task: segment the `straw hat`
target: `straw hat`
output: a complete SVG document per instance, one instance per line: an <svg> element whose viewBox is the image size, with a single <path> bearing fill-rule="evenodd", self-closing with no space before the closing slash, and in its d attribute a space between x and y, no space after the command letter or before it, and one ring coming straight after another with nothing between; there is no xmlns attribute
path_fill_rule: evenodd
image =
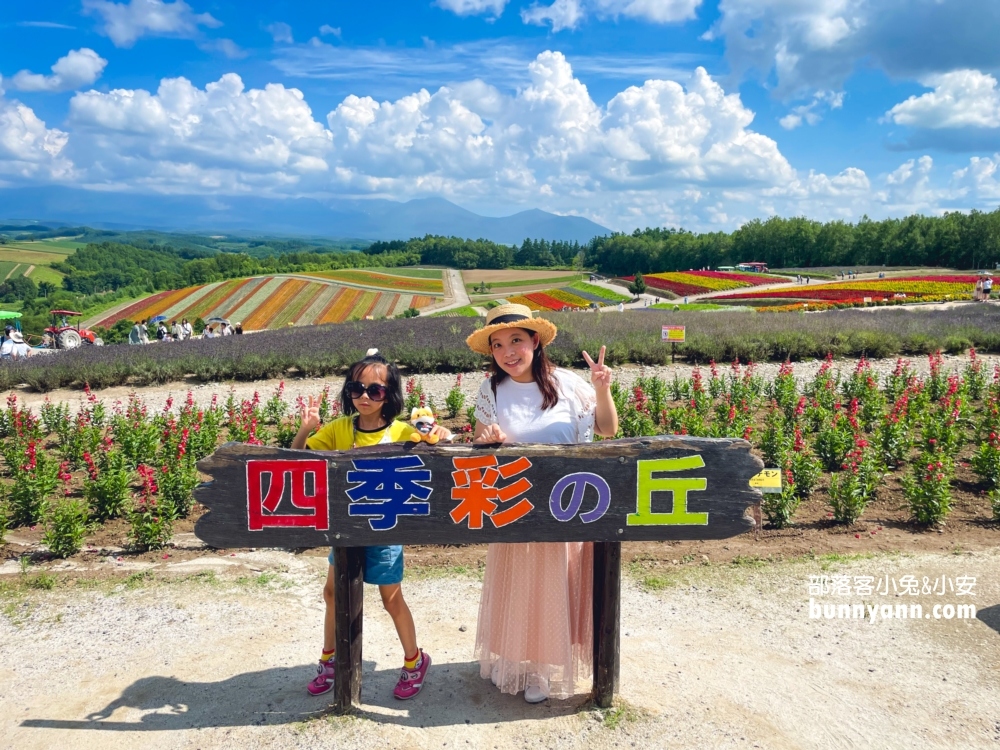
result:
<svg viewBox="0 0 1000 750"><path fill-rule="evenodd" d="M557 329L555 325L546 319L532 317L532 310L525 305L513 304L505 304L492 309L487 314L486 325L469 336L466 340L467 345L474 351L488 356L491 354L489 340L490 335L497 330L512 328L521 328L538 333L541 346L546 346L554 340L557 334Z"/></svg>
<svg viewBox="0 0 1000 750"><path fill-rule="evenodd" d="M16 343L23 343L23 336L18 330L14 330L9 333L9 338Z"/></svg>

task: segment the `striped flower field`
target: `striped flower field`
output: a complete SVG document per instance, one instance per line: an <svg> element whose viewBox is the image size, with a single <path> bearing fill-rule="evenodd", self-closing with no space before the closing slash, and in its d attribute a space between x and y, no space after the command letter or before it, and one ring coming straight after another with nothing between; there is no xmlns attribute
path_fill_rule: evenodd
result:
<svg viewBox="0 0 1000 750"><path fill-rule="evenodd" d="M681 296L703 294L709 292L744 288L790 281L788 277L760 274L749 274L715 271L689 271L687 272L670 272L644 275L643 278L647 287L668 291ZM624 277L630 281L634 281L634 277Z"/></svg>
<svg viewBox="0 0 1000 750"><path fill-rule="evenodd" d="M593 302L603 307L614 304L620 301L627 301L628 298L597 286L586 284L582 290L575 284L568 287L533 292L506 297L509 302L524 305L535 311L549 310L553 311L570 310L590 307Z"/></svg>
<svg viewBox="0 0 1000 750"><path fill-rule="evenodd" d="M246 331L280 328L292 325L309 325L341 322L366 318L394 317L411 307L421 309L437 301L439 297L405 291L396 292L343 286L327 281L279 276L267 276L231 280L157 293L91 323L106 328L121 320L141 320L163 315L169 320L222 317L235 322L240 321ZM435 280L394 277L409 281L429 281L433 284Z"/></svg>
<svg viewBox="0 0 1000 750"><path fill-rule="evenodd" d="M428 294L444 294L443 283L441 279L424 278L395 275L360 269L343 269L343 270L311 272L305 275L362 286Z"/></svg>

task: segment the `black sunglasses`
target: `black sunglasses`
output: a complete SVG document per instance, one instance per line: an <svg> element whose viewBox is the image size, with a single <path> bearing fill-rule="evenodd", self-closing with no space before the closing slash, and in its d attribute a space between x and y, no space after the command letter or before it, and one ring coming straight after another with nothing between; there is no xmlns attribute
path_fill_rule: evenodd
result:
<svg viewBox="0 0 1000 750"><path fill-rule="evenodd" d="M348 381L345 386L345 390L352 399L357 399L366 393L371 401L376 402L384 401L388 394L388 390L386 386L378 384L372 384L366 387L364 384L358 381Z"/></svg>

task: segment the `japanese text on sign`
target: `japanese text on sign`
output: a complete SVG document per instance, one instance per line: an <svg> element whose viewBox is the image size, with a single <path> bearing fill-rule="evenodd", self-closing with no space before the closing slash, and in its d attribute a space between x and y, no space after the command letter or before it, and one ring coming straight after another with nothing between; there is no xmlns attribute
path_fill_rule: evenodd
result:
<svg viewBox="0 0 1000 750"><path fill-rule="evenodd" d="M329 530L329 504L327 484L327 462L323 460L272 460L272 461L247 461L247 486L248 526L250 531L258 531L272 527L309 527L321 531ZM286 489L286 483L290 488L290 499L292 507L311 513L277 513ZM311 493L307 487L307 480L313 485ZM265 492L264 485L265 481L269 484Z"/></svg>
<svg viewBox="0 0 1000 750"><path fill-rule="evenodd" d="M330 511L326 460L252 460L247 462L247 493L248 527L252 532L271 527L307 527L322 531L330 530ZM487 519L497 530L522 519L537 507L527 495L538 490L524 474L533 468L531 460L523 456L502 463L494 453L452 458L450 498L454 503L447 514L452 523L473 530L483 530ZM401 516L430 516L433 472L417 454L354 459L346 474L347 516L366 518L371 531L395 529ZM688 511L689 493L706 491L708 482L706 477L676 477L669 474L705 468L704 459L698 454L686 457L636 461L636 509L624 519L628 526L707 526L709 513ZM603 519L612 505L612 492L607 480L594 472L573 472L556 479L548 493L548 509L551 517L562 524L577 519L585 525ZM290 503L281 504L287 494Z"/></svg>
<svg viewBox="0 0 1000 750"><path fill-rule="evenodd" d="M661 340L670 343L685 343L685 326L672 326L662 325Z"/></svg>

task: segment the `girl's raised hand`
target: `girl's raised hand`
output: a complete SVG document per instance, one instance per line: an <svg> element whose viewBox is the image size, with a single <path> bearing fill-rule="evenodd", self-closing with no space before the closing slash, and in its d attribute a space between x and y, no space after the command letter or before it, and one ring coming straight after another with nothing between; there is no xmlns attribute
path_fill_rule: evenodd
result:
<svg viewBox="0 0 1000 750"><path fill-rule="evenodd" d="M309 396L308 402L303 404L300 410L300 416L302 428L307 428L310 432L318 427L320 423L320 418L319 407L322 399Z"/></svg>
<svg viewBox="0 0 1000 750"><path fill-rule="evenodd" d="M591 371L591 380L592 384L596 390L600 390L609 389L613 378L612 369L604 364L604 360L606 351L606 346L602 346L599 352L599 356L596 364L586 351L582 351L582 356L589 367Z"/></svg>

